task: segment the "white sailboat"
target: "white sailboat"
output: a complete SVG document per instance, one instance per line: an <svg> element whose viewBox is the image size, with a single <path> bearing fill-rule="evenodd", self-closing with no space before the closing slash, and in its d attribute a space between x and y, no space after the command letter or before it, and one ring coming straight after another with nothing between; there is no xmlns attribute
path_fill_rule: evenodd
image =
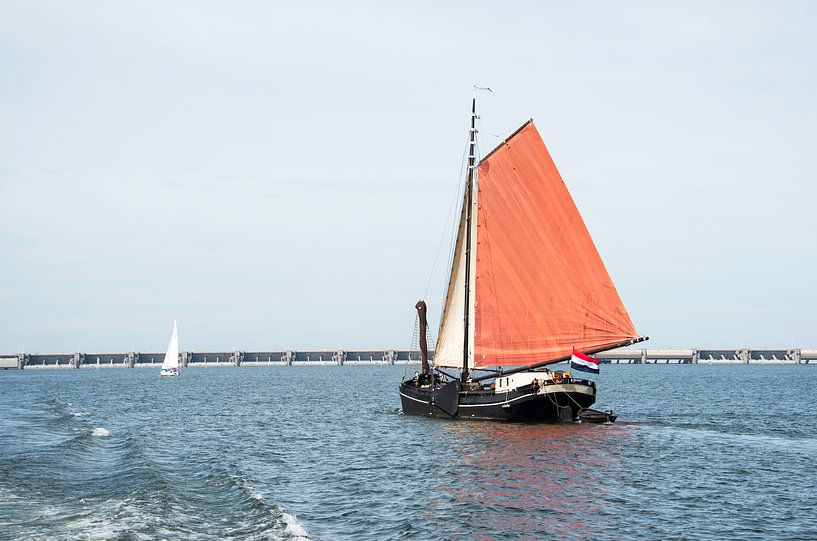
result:
<svg viewBox="0 0 817 541"><path fill-rule="evenodd" d="M174 319L172 333L160 372L160 376L176 377L180 375L179 368L179 348L177 323Z"/></svg>

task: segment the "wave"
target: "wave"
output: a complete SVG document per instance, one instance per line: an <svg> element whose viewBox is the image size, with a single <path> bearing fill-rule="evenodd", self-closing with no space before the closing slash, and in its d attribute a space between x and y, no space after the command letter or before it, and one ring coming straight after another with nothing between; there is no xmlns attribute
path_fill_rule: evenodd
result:
<svg viewBox="0 0 817 541"><path fill-rule="evenodd" d="M283 521L286 525L285 532L292 536L293 541L309 541L310 539L306 529L299 523L294 515L283 511L281 515Z"/></svg>
<svg viewBox="0 0 817 541"><path fill-rule="evenodd" d="M94 484L93 489L77 498L44 497L41 492L28 490L19 485L0 482L0 494L8 506L8 520L4 521L4 533L15 539L40 539L44 537L96 539L110 539L124 536L137 539L178 538L292 541L311 541L305 526L292 514L276 503L268 503L264 494L243 477L222 471L209 476L209 482L184 482L185 474L163 471L146 471L143 465L126 473L118 472L108 479L82 480Z"/></svg>
<svg viewBox="0 0 817 541"><path fill-rule="evenodd" d="M110 436L110 432L106 429L103 427L97 427L92 430L91 435L93 436L102 437L106 437Z"/></svg>
<svg viewBox="0 0 817 541"><path fill-rule="evenodd" d="M244 477L231 477L241 491L252 499L261 504L265 511L271 515L277 522L272 524L271 531L276 532L284 539L291 541L311 541L309 535L303 524L299 522L294 514L286 512L278 504L273 504L267 505L265 495L255 487Z"/></svg>
<svg viewBox="0 0 817 541"><path fill-rule="evenodd" d="M640 426L646 429L653 428L659 431L682 433L687 437L694 437L717 440L727 443L741 444L762 447L776 447L782 449L794 451L811 452L817 451L817 438L785 436L752 433L736 432L718 428L710 425L674 425L663 423L644 423Z"/></svg>

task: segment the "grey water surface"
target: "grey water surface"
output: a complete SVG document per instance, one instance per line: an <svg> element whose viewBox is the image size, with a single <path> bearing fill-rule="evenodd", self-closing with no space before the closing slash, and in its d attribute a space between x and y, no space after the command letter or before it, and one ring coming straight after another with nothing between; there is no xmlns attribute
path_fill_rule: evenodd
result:
<svg viewBox="0 0 817 541"><path fill-rule="evenodd" d="M394 366L190 368L177 379L162 379L154 369L33 370L0 372L0 539L218 539L329 540L672 539L817 539L817 366L699 366L605 365L599 377L599 407L616 409L620 420L613 425L544 425L426 419L401 415L397 387L406 367Z"/></svg>

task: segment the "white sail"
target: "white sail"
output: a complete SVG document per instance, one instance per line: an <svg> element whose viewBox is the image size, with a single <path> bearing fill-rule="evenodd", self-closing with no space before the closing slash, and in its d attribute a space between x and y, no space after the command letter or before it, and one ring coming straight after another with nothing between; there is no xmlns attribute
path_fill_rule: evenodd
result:
<svg viewBox="0 0 817 541"><path fill-rule="evenodd" d="M167 349L162 366L162 370L173 368L178 370L179 362L179 354L178 331L176 322L174 319L172 335L169 343Z"/></svg>
<svg viewBox="0 0 817 541"><path fill-rule="evenodd" d="M466 215L467 194L465 194L463 202L455 248L450 271L448 288L434 355L434 364L438 366L459 368L463 367L464 323L465 283ZM473 348L474 340L474 319L476 252L476 236L477 212L476 189L472 201L471 237L472 241L469 288L469 353L468 364L469 368L474 366Z"/></svg>

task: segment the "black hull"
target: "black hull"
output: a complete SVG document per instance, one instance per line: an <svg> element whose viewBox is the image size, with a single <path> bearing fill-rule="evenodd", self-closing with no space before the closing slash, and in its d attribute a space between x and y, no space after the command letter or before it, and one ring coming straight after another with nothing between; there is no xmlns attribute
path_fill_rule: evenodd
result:
<svg viewBox="0 0 817 541"><path fill-rule="evenodd" d="M458 391L455 407L445 404L439 388L434 390L428 387L418 387L413 380L401 383L400 390L403 414L452 419L471 419L534 422L570 422L576 420L580 412L595 403L595 385L585 379L557 384L545 385L541 387L534 385L523 387L507 393L498 394L490 391Z"/></svg>

